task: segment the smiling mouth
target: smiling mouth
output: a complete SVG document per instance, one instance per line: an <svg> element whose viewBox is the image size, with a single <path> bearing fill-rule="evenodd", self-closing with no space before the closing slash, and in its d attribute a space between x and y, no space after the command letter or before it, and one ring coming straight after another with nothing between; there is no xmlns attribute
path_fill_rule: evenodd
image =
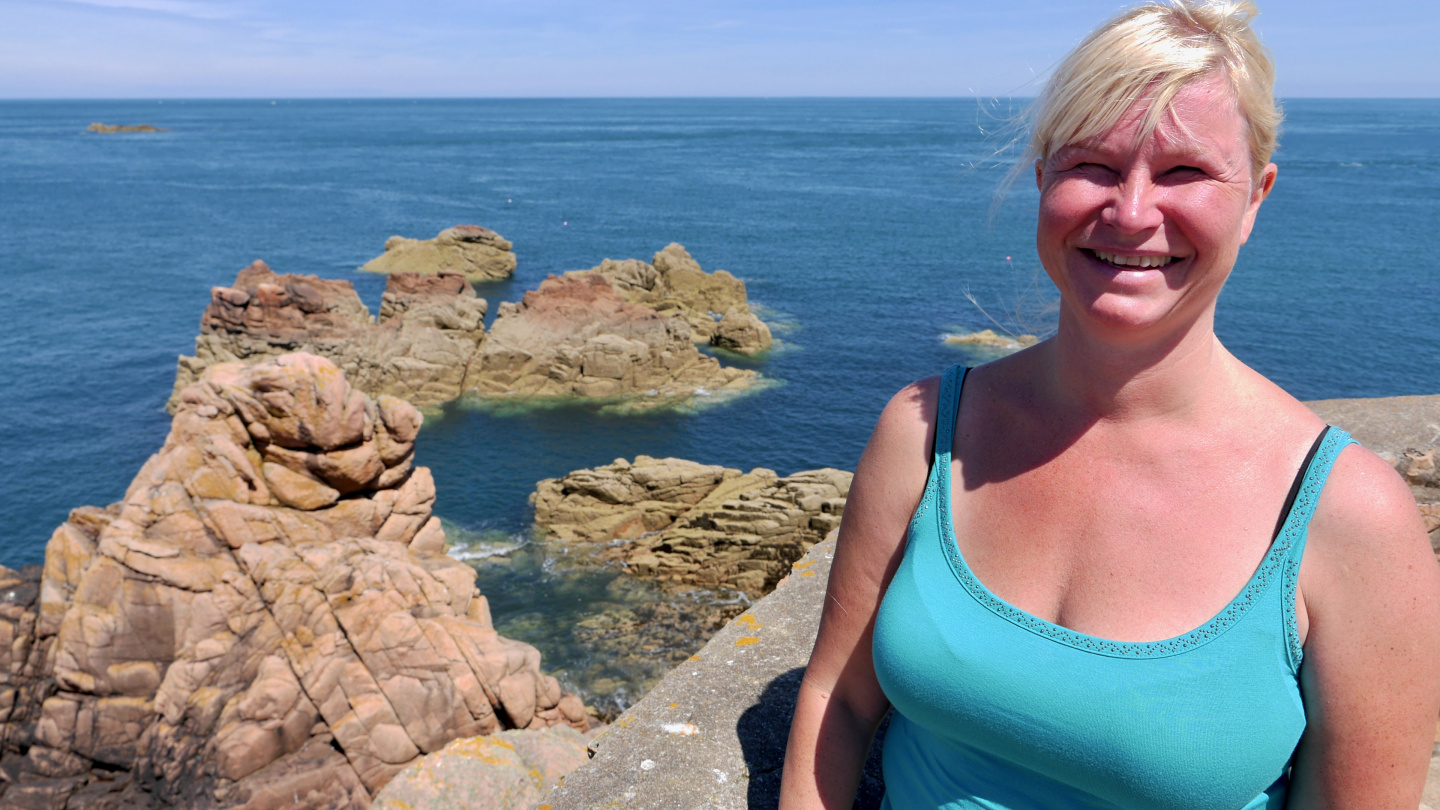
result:
<svg viewBox="0 0 1440 810"><path fill-rule="evenodd" d="M1138 256L1122 256L1088 248L1081 248L1084 252L1100 261L1122 269L1147 269L1163 267L1179 259L1179 257L1160 255Z"/></svg>

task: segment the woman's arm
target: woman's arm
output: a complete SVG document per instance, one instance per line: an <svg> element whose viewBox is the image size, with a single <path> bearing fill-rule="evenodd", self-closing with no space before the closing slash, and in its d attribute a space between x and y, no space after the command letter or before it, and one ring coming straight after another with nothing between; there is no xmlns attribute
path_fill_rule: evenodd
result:
<svg viewBox="0 0 1440 810"><path fill-rule="evenodd" d="M816 644L799 691L785 759L780 804L783 810L818 808L849 810L871 738L889 705L876 680L871 655L871 642L875 616L885 587L900 562L910 518L924 491L940 381L933 377L908 386L892 398L882 414L859 463L848 496L832 566Z"/></svg>
<svg viewBox="0 0 1440 810"><path fill-rule="evenodd" d="M1340 454L1313 519L1300 578L1300 603L1296 612L1306 636L1301 681L1308 726L1297 752L1288 807L1310 810L1412 810L1418 805L1433 745L1440 702L1440 571L1409 489L1382 458L1355 445Z"/></svg>

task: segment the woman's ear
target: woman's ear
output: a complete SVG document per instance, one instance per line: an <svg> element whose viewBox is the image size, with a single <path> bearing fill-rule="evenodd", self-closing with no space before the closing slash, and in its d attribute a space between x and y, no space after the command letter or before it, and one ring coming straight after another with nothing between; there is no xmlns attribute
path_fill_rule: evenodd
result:
<svg viewBox="0 0 1440 810"><path fill-rule="evenodd" d="M1248 203L1241 226L1241 243L1244 244L1248 240L1258 213L1261 203L1266 199L1273 188L1279 168L1272 162L1263 168L1251 188L1251 197Z"/></svg>
<svg viewBox="0 0 1440 810"><path fill-rule="evenodd" d="M1037 190L1042 188L1043 172L1043 164L1042 159L1037 158L1035 162L1035 174Z"/></svg>

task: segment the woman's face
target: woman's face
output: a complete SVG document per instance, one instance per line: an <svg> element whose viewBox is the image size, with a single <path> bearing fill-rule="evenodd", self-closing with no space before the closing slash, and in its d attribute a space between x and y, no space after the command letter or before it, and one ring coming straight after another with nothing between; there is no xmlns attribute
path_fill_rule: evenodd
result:
<svg viewBox="0 0 1440 810"><path fill-rule="evenodd" d="M1273 186L1276 169L1272 163L1252 178L1246 126L1224 78L1217 75L1193 82L1182 89L1150 135L1136 142L1149 101L1137 102L1113 128L1092 140L1063 146L1036 167L1041 199L1036 244L1042 264L1062 294L1062 309L1092 328L1120 335L1138 336L1190 322L1212 307L1241 247L1248 237L1260 204Z"/></svg>

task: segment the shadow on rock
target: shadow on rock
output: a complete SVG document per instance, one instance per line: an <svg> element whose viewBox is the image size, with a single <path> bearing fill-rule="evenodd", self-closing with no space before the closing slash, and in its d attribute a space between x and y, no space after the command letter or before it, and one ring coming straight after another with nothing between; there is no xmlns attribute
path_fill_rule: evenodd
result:
<svg viewBox="0 0 1440 810"><path fill-rule="evenodd" d="M771 810L778 807L782 771L790 725L800 684L805 671L803 667L797 667L780 674L767 685L758 702L743 713L735 727L749 774L748 807L752 810ZM876 734L866 761L852 810L875 810L880 807L885 788L881 772L880 753L889 722L888 713Z"/></svg>

